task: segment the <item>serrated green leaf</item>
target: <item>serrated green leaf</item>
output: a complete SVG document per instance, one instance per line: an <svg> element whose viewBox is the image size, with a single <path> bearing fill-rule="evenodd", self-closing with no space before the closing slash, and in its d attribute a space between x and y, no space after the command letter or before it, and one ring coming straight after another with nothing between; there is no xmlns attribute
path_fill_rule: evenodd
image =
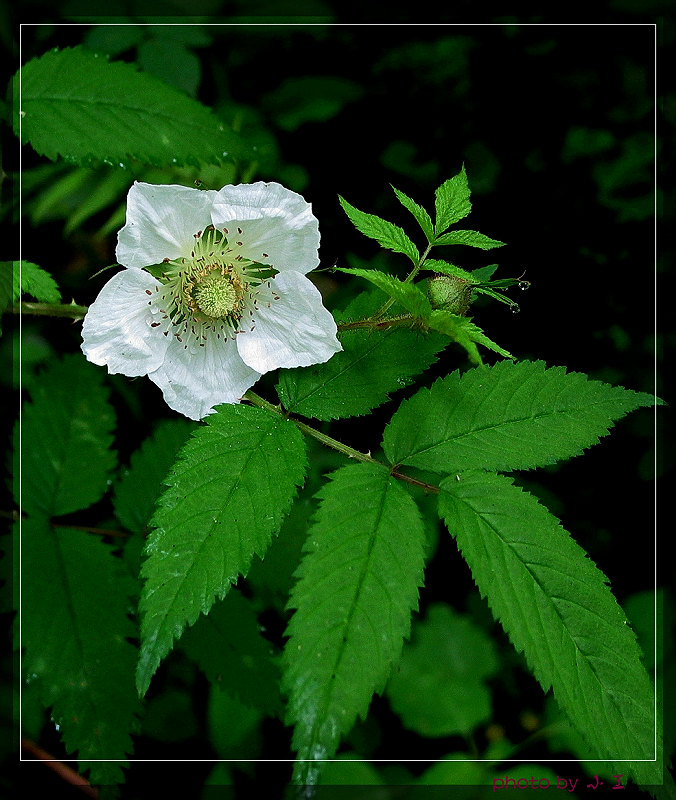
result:
<svg viewBox="0 0 676 800"><path fill-rule="evenodd" d="M402 281L397 278L374 269L346 268L336 268L340 271L363 278L384 292L411 314L422 319L427 319L432 312L432 308L426 295L417 284Z"/></svg>
<svg viewBox="0 0 676 800"><path fill-rule="evenodd" d="M342 331L339 335L343 350L323 364L291 370L282 370L277 388L281 402L288 411L323 420L362 415L390 399L391 393L410 384L415 377L436 361L436 355L445 346L445 340L437 334L424 335L418 332L401 328L392 328L376 332L358 329ZM338 322L366 318L382 304L382 293L374 292L372 298L376 302L364 301L369 295L360 295L344 312L335 314Z"/></svg>
<svg viewBox="0 0 676 800"><path fill-rule="evenodd" d="M450 336L456 342L465 348L471 361L476 364L482 363L475 344L479 344L507 358L515 358L508 351L498 345L485 335L483 331L468 318L439 309L435 309L430 316L427 323L430 328Z"/></svg>
<svg viewBox="0 0 676 800"><path fill-rule="evenodd" d="M448 227L468 215L471 211L470 192L464 165L461 172L441 185L435 192L435 201L436 219L434 231L436 236L440 236Z"/></svg>
<svg viewBox="0 0 676 800"><path fill-rule="evenodd" d="M123 471L121 479L116 485L113 496L113 504L117 518L127 530L136 533L142 533L148 525L161 492L166 488L164 481L172 466L180 449L186 442L190 433L196 429L195 424L184 420L166 420L160 422L152 434L131 457L129 468Z"/></svg>
<svg viewBox="0 0 676 800"><path fill-rule="evenodd" d="M26 293L40 302L51 303L61 303L61 295L56 282L48 272L34 263L26 261L13 261L12 266L12 302L18 302L22 293Z"/></svg>
<svg viewBox="0 0 676 800"><path fill-rule="evenodd" d="M382 466L371 464L348 465L333 473L330 482L318 492L322 502L307 541L305 557L297 572L298 580L288 604L296 610L286 631L290 637L285 650L286 669L282 687L289 693L288 720L295 725L293 745L299 755L293 779L300 784L315 784L320 766L314 760L333 757L340 740L359 715L365 715L374 692L381 692L410 627L410 611L416 607L423 569L424 533L419 511L410 496Z"/></svg>
<svg viewBox="0 0 676 800"><path fill-rule="evenodd" d="M94 535L67 528L52 529L44 518L28 518L21 523L21 628L24 651L22 666L27 681L38 683L42 702L52 709L52 717L58 726L68 753L77 751L81 769L89 768L92 783L118 783L123 780L122 763L96 762L93 759L125 759L133 748L130 736L139 709L133 678L137 652L127 639L138 635L128 616L129 597L136 587L111 547Z"/></svg>
<svg viewBox="0 0 676 800"><path fill-rule="evenodd" d="M302 484L307 464L304 439L291 421L271 412L242 405L223 405L207 418L183 449L168 479L169 488L161 498L152 521L156 528L149 537L142 572L145 582L140 603L142 644L137 674L137 686L140 694L144 694L157 667L187 625L192 625L202 613L208 613L216 597L222 599L240 575L246 575L254 554L262 557L289 508L298 487Z"/></svg>
<svg viewBox="0 0 676 800"><path fill-rule="evenodd" d="M475 626L469 618L454 613L449 606L439 603L428 606L425 618L414 625L412 641L405 646L396 671L388 683L387 696L394 711L400 716L405 727L427 737L449 736L456 734L468 735L491 715L491 694L484 680L497 672L498 662L492 641L482 629Z"/></svg>
<svg viewBox="0 0 676 800"><path fill-rule="evenodd" d="M231 590L223 601L216 603L207 615L202 615L192 627L185 631L181 640L181 647L199 666L213 685L227 692L249 707L260 709L280 716L282 709L279 691L280 672L278 664L270 658L271 644L262 638L257 618L251 603L235 590Z"/></svg>
<svg viewBox="0 0 676 800"><path fill-rule="evenodd" d="M105 375L80 355L68 355L52 363L31 385L32 400L24 405L22 421L15 426L15 474L21 475L21 483L15 483L15 498L25 513L56 516L86 508L101 498L107 490L109 475L116 465L116 453L111 450L115 420L114 412L108 401L108 391L103 385Z"/></svg>
<svg viewBox="0 0 676 800"><path fill-rule="evenodd" d="M202 163L217 164L242 154L242 146L235 134L206 107L152 76L138 71L133 64L114 62L78 47L48 53L27 63L14 81L14 130L40 154L55 161L59 156L87 167L102 162L125 165L131 159L158 166L187 164L198 166Z"/></svg>
<svg viewBox="0 0 676 800"><path fill-rule="evenodd" d="M393 186L393 190L398 200L414 217L419 224L430 244L434 239L434 227L428 212L404 193Z"/></svg>
<svg viewBox="0 0 676 800"><path fill-rule="evenodd" d="M435 241L435 245L453 245L458 244L465 245L486 250L504 246L504 242L492 239L476 231L468 230L454 230L438 237Z"/></svg>
<svg viewBox="0 0 676 800"><path fill-rule="evenodd" d="M435 362L438 353L445 345L445 339L436 335L426 335L409 330L394 328L377 333L361 330L343 331L339 338L344 349L325 364L290 371L282 370L277 388L281 402L288 411L308 417L324 420L360 416L388 401L392 393L412 383L415 377Z"/></svg>
<svg viewBox="0 0 676 800"><path fill-rule="evenodd" d="M467 271L449 262L435 259L428 259L424 262L423 269L454 277L458 277L473 283L477 282L473 273Z"/></svg>
<svg viewBox="0 0 676 800"><path fill-rule="evenodd" d="M522 652L545 692L552 688L555 698L595 752L597 758L637 760L655 758L655 721L653 688L641 661L641 652L620 608L607 585L607 580L579 546L535 498L512 484L511 477L472 472L443 480L439 500L440 513L472 571L475 582L518 651ZM626 765L641 783L661 783L659 762Z"/></svg>
<svg viewBox="0 0 676 800"><path fill-rule="evenodd" d="M420 258L418 249L401 228L375 215L360 211L339 196L339 201L343 209L356 228L366 236L377 241L385 248L406 255L417 265Z"/></svg>
<svg viewBox="0 0 676 800"><path fill-rule="evenodd" d="M457 372L435 382L430 389L422 389L410 399L403 402L386 429L383 442L386 455L392 464L405 464L444 474L471 469L506 471L539 467L578 455L608 433L614 422L633 410L656 404L653 396L592 380L582 373L567 373L564 367L547 368L543 361L514 363L502 361L493 366L473 369L461 375Z"/></svg>

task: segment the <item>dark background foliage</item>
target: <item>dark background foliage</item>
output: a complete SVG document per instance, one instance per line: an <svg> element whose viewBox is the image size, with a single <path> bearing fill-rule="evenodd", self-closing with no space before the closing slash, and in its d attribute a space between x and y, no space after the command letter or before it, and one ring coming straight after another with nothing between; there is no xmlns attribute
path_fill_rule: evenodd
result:
<svg viewBox="0 0 676 800"><path fill-rule="evenodd" d="M448 258L468 269L498 261L498 277L525 277L533 284L527 293L512 291L522 310L518 315L495 303L476 303L475 318L489 336L520 358L539 359L637 390L657 391L669 401L669 387L661 385L663 359L670 359L675 341L668 304L674 277L664 268L674 254L665 229L657 250L654 190L657 163L661 213L668 215L673 206L673 127L676 115L676 95L670 87L655 87L656 36L658 71L672 49L674 30L665 21L667 4L615 0L592 24L579 24L588 14L571 6L555 23L536 13L509 19L482 8L485 25L458 23L475 11L469 3L454 4L455 19L417 26L378 5L318 2L295 4L286 17L277 3L252 18L249 4L214 2L203 10L207 21L229 24L164 30L140 26L113 30L73 24L83 10L73 3L57 15L49 4L24 4L19 22L43 22L20 31L23 63L51 48L82 44L139 64L203 101L257 144L257 162L248 179L278 180L305 195L320 221L322 266L370 261L378 249L353 229L337 204L338 193L360 209L382 215L418 234L390 190L390 183L430 208L435 187L466 165L474 208L466 226L508 243L496 251L448 252ZM546 503L607 574L619 600L653 585L654 547L653 416L645 410L620 423L619 431L581 459L522 479ZM91 274L114 261L115 233L99 234L108 214L96 215L64 237L64 209L23 221L23 258L60 271L64 300L91 303L106 277L89 281ZM444 539L429 571L421 605L441 599L463 609L474 603L472 579L450 540ZM148 418L143 408L159 409L159 392L149 383L139 390L140 403L127 395L123 380L112 383L123 433L119 452L130 453L163 409ZM335 424L332 435L362 449L376 448L393 403L370 417ZM4 204L17 189L18 148L7 127L3 128ZM340 307L355 288L340 276L322 271L319 281L329 307ZM79 327L51 321L47 347L75 351L79 348ZM156 10L125 5L108 11L139 23L138 14L202 13L202 8ZM384 739L384 752L409 755L422 745L404 737ZM460 349L448 348L436 369L439 375L464 365ZM660 472L672 466L662 450L671 426L659 423ZM387 271L404 276L404 256L387 256ZM26 147L21 166L27 171L43 162ZM421 757L437 758L448 750L433 742ZM495 714L506 727L512 711L508 703ZM17 61L17 43L5 36L5 49ZM388 709L377 699L374 704L387 729ZM524 676L524 687L511 687L508 698L533 688ZM35 325L27 331L44 342L45 329ZM362 14L371 15L372 24L352 24ZM8 322L2 347L6 353L12 332ZM139 174L131 164L129 182Z"/></svg>

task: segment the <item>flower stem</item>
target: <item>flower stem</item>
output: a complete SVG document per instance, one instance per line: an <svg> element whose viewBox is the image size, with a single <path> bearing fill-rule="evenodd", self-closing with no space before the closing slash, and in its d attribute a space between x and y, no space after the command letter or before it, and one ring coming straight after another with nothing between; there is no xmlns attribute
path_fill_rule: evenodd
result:
<svg viewBox="0 0 676 800"><path fill-rule="evenodd" d="M415 278L422 267L434 244L429 242L418 262L413 268L407 277L402 281L405 283L411 283ZM373 316L372 319L377 320L382 317L395 301L393 298L389 298L383 305Z"/></svg>
<svg viewBox="0 0 676 800"><path fill-rule="evenodd" d="M12 309L13 313L19 314L27 314L44 316L63 317L69 317L76 320L84 317L88 311L88 307L75 304L41 303L24 301L13 305Z"/></svg>

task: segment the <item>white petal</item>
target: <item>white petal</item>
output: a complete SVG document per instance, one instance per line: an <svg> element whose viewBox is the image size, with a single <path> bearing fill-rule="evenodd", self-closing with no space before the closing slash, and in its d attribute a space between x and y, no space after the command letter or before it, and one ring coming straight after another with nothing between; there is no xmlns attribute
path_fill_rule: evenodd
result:
<svg viewBox="0 0 676 800"><path fill-rule="evenodd" d="M217 192L210 190L200 190L178 185L157 185L139 182L135 182L128 192L126 224L119 232L116 256L119 263L129 267L143 267L161 263L166 258L189 257L195 241L194 235L211 223L210 210Z"/></svg>
<svg viewBox="0 0 676 800"><path fill-rule="evenodd" d="M241 333L237 336L237 346L244 361L259 372L264 373L279 367L290 368L325 362L342 348L336 337L337 328L333 316L323 307L321 294L308 278L296 272L286 272L279 275L270 283L280 299L272 300L269 309L265 303L260 303L254 315L255 329Z"/></svg>
<svg viewBox="0 0 676 800"><path fill-rule="evenodd" d="M290 270L304 274L315 268L319 262L317 253L320 240L317 220L312 213L312 209L302 196L276 183L257 183L222 187L213 202L212 222L219 229L228 228L228 242L244 257L256 262L269 264L279 271Z"/></svg>
<svg viewBox="0 0 676 800"><path fill-rule="evenodd" d="M238 353L235 341L210 338L203 347L198 347L194 354L176 339L171 339L163 364L148 376L162 391L166 402L173 409L192 419L198 420L210 413L216 405L223 403L237 403L243 395L260 377L259 373L245 365Z"/></svg>
<svg viewBox="0 0 676 800"><path fill-rule="evenodd" d="M154 292L159 283L148 273L142 270L131 270L125 269L113 276L105 285L85 316L82 332L83 340L81 347L88 360L98 365L107 365L109 373L119 373L129 376L144 375L155 369L162 363L168 342L160 327L150 327L156 318L149 304L148 292Z"/></svg>

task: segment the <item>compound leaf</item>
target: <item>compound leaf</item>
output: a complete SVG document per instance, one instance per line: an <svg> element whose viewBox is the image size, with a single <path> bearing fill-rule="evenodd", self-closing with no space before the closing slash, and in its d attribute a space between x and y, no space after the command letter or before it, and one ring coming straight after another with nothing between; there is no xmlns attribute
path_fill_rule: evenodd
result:
<svg viewBox="0 0 676 800"><path fill-rule="evenodd" d="M589 379L582 373L567 373L563 367L547 368L543 361L514 363L502 361L493 366L473 369L463 374L456 372L436 381L430 389L421 389L409 400L403 402L386 429L383 442L386 455L392 464L405 464L444 474L471 469L503 471L535 468L577 455L608 433L614 422L635 409L656 404L655 397Z"/></svg>
<svg viewBox="0 0 676 800"><path fill-rule="evenodd" d="M420 258L418 249L401 228L375 215L362 212L351 205L340 196L339 201L343 209L356 228L366 236L377 241L384 248L407 255L416 266Z"/></svg>
<svg viewBox="0 0 676 800"><path fill-rule="evenodd" d="M471 471L442 481L439 499L439 512L469 565L478 587L518 651L522 652L545 692L552 688L558 703L600 758L638 760L655 758L655 721L653 688L641 661L641 653L624 614L607 585L607 579L557 521L533 496L513 485L510 477ZM658 763L639 762L630 767L638 783L657 783Z"/></svg>
<svg viewBox="0 0 676 800"><path fill-rule="evenodd" d="M298 486L302 484L307 464L303 437L293 423L272 412L242 405L223 405L209 416L184 447L167 481L169 488L161 497L152 522L156 527L148 539L142 573L145 582L140 603L142 644L137 674L137 686L140 694L144 694L157 667L187 625L192 625L202 613L208 613L215 599L223 598L240 575L246 575L254 554L262 557L290 507Z"/></svg>
<svg viewBox="0 0 676 800"><path fill-rule="evenodd" d="M219 164L241 151L237 136L207 108L149 74L138 72L136 66L122 62L109 62L106 57L76 47L51 51L27 63L14 81L14 130L40 154L55 161L59 156L86 167L103 162L124 166L132 159L157 166Z"/></svg>
<svg viewBox="0 0 676 800"><path fill-rule="evenodd" d="M31 385L32 401L24 405L22 424L15 429L17 474L21 474L21 497L18 496L19 483L15 486L17 499L25 513L54 517L85 508L99 500L107 490L109 475L116 463L116 455L111 449L115 419L113 410L108 401L108 391L103 387L104 373L77 355L69 355L51 364Z"/></svg>
<svg viewBox="0 0 676 800"><path fill-rule="evenodd" d="M93 783L120 783L123 779L122 764L93 759L124 760L133 747L130 736L139 708L133 678L137 652L127 639L137 636L136 628L128 618L129 600L135 589L134 583L118 558L113 555L113 548L95 535L67 528L52 529L44 517L23 519L21 526L22 581L21 586L21 630L24 649L23 668L27 680L37 681L42 702L52 709L52 717L57 724L68 752L78 751L81 769L89 768Z"/></svg>
<svg viewBox="0 0 676 800"><path fill-rule="evenodd" d="M365 716L373 693L382 691L392 666L409 631L411 610L416 608L423 567L424 533L419 511L410 496L382 465L361 464L345 466L334 473L318 494L322 502L306 544L306 554L297 572L298 582L292 592L289 606L296 609L287 631L290 637L285 650L286 670L282 685L289 694L288 719L295 726L293 744L298 754L294 779L299 784L314 784L320 768L313 760L333 757L341 737L352 727L357 715Z"/></svg>

